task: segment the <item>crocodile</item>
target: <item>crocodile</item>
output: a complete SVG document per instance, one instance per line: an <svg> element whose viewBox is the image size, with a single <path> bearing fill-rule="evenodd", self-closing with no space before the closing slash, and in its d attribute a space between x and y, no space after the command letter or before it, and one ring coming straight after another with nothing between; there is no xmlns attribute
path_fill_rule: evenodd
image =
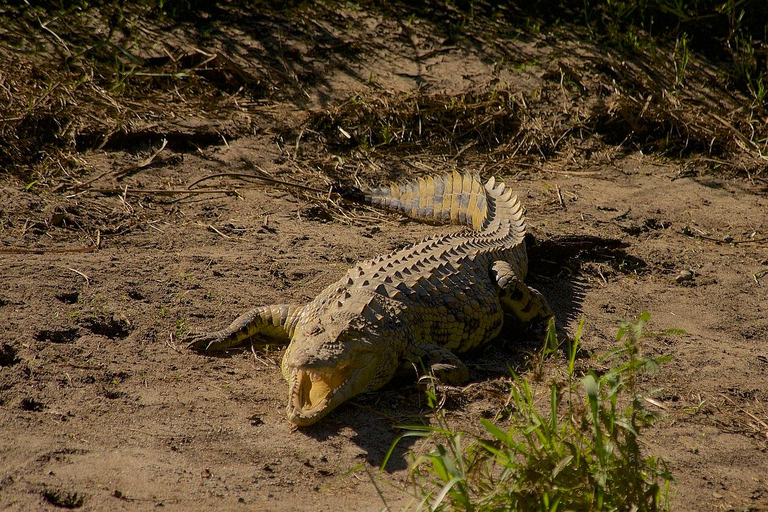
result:
<svg viewBox="0 0 768 512"><path fill-rule="evenodd" d="M345 188L347 197L434 224L456 223L471 228L458 233L429 237L419 243L358 264L306 305L279 304L259 307L245 313L221 331L189 335L187 347L207 354L226 350L254 337L288 345L281 363L282 374L289 385L287 420L298 426L312 425L347 400L359 394L378 389L392 379L400 368L422 367L446 384L461 385L469 379L469 371L457 356L485 344L499 334L507 312L524 322L553 317L552 310L540 292L524 284L528 263L524 237L526 229L523 208L511 189L491 177L484 185L476 174L454 172L421 178L406 183L363 189Z"/></svg>

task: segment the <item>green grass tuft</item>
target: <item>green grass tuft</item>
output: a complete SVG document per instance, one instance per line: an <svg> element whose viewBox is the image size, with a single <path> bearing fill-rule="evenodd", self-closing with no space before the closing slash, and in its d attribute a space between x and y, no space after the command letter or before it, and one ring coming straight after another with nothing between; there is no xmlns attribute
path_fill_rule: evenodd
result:
<svg viewBox="0 0 768 512"><path fill-rule="evenodd" d="M628 510L647 511L668 510L669 491L672 477L664 461L641 450L639 440L642 429L652 424L656 417L644 408L643 396L637 386L637 377L641 372L655 371L666 358L642 358L638 349L643 327L650 316L645 312L633 323L622 322L617 336L619 347L606 357L611 369L601 374L591 370L579 379L574 368L582 327L568 344L565 379L554 379L545 391L550 399L542 401L534 384L515 374L510 393L510 402L514 411L507 420L481 420L485 434L473 436L449 429L444 413L437 406L435 389L427 392L430 403L435 410L435 426L405 426L406 432L397 439L390 450L404 437L429 437L435 448L421 456L412 455L411 477L418 510L532 510L553 512L560 510ZM550 341L554 336L554 326L550 325Z"/></svg>

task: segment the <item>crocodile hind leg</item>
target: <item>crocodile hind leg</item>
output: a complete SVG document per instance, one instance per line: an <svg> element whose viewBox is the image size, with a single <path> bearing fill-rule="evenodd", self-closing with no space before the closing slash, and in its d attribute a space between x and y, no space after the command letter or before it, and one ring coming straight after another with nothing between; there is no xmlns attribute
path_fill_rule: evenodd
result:
<svg viewBox="0 0 768 512"><path fill-rule="evenodd" d="M192 334L185 339L188 348L202 352L219 352L239 345L248 339L257 335L262 336L277 344L287 344L290 340L300 312L302 308L294 305L272 305L256 308L243 314L236 319L227 327L219 331L207 333Z"/></svg>
<svg viewBox="0 0 768 512"><path fill-rule="evenodd" d="M547 319L554 316L553 312L544 296L537 290L524 284L510 264L502 260L494 262L491 268L491 273L500 289L500 301L504 310L513 313L521 322L529 322L537 318Z"/></svg>

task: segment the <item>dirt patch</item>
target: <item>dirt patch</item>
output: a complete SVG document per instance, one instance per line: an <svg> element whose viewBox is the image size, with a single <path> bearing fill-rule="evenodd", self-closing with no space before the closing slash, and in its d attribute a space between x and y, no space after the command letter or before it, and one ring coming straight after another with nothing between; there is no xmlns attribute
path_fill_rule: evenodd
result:
<svg viewBox="0 0 768 512"><path fill-rule="evenodd" d="M407 449L424 450L422 442L400 443L383 473L377 472L401 425L430 421L425 399L413 382L399 382L355 399L312 428L296 430L285 419L287 387L279 373L280 349L259 347L216 357L196 356L177 343L187 331L218 329L252 306L275 303L305 303L359 259L374 257L451 227L426 226L300 188L269 184L256 178L264 176L326 191L331 184L380 183L459 168L501 178L513 186L527 210L532 282L549 300L570 333L584 317L584 356L604 354L615 345L616 320L648 311L653 315L641 350L675 358L645 380L664 419L645 435L648 451L666 459L676 480L672 495L675 510L696 510L703 499L721 509L768 510L768 249L768 190L760 143L737 110L746 99L720 82L712 63L692 59L684 83L677 83L674 59L663 50L633 55L600 46L576 30L527 31L506 17L479 16L459 25L462 14L416 11L413 17L371 6L241 10L219 6L192 22L181 18L143 18L125 31L108 32L109 20L90 8L81 14L102 38L83 43L99 60L110 44L126 50L137 62L135 71L74 82L79 69L53 35L34 41L55 66L10 50L7 28L1 56L12 96L22 94L21 80L31 80L35 103L15 99L3 122L0 189L0 502L11 510L58 507L91 510L169 507L173 509L366 510L406 506ZM470 430L505 407L510 366L524 373L539 343L534 332L510 326L494 344L468 360L473 382L449 398L451 424ZM122 76L124 95L103 95ZM45 86L57 83L68 94L45 94ZM63 25L48 25L72 45ZM33 11L14 23L34 25ZM585 368L601 364L585 356Z"/></svg>

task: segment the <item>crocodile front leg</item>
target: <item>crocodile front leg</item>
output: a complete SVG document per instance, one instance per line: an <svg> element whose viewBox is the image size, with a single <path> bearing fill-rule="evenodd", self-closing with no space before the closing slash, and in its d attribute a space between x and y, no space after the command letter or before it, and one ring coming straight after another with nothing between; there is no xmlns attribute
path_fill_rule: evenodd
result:
<svg viewBox="0 0 768 512"><path fill-rule="evenodd" d="M271 305L256 308L241 315L226 328L216 332L192 334L185 339L188 348L202 352L219 352L239 345L248 339L257 335L269 338L271 342L279 344L289 344L302 307L293 305Z"/></svg>
<svg viewBox="0 0 768 512"><path fill-rule="evenodd" d="M469 371L462 361L451 351L437 345L424 343L418 345L410 350L407 359L413 361L419 362L438 379L441 383L456 386L466 383L469 379Z"/></svg>
<svg viewBox="0 0 768 512"><path fill-rule="evenodd" d="M500 302L505 310L512 313L523 322L529 322L538 317L545 319L555 316L544 296L537 290L524 284L510 264L506 261L498 260L491 267L491 275L500 289Z"/></svg>

